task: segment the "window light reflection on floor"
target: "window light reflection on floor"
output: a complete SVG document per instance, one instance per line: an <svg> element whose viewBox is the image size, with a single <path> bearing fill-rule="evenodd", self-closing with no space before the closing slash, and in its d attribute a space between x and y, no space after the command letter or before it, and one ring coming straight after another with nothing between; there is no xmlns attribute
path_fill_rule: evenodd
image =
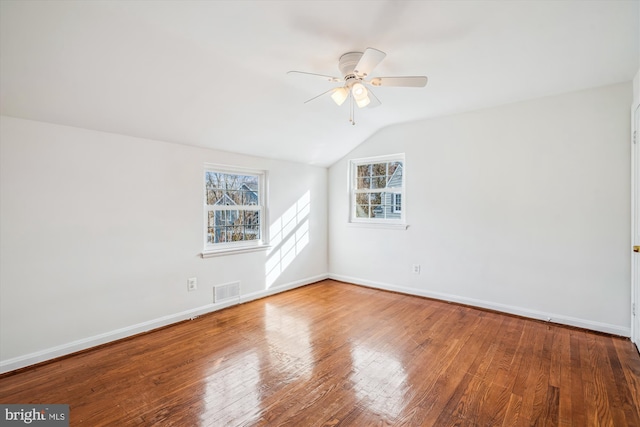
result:
<svg viewBox="0 0 640 427"><path fill-rule="evenodd" d="M390 353L369 348L364 345L354 345L351 350L352 361L354 368L350 379L353 384L356 395L361 405L367 406L370 410L383 415L387 419L393 420L402 412L404 403L403 398L407 391L408 376L402 364Z"/></svg>
<svg viewBox="0 0 640 427"><path fill-rule="evenodd" d="M266 338L269 344L268 357L272 370L278 372L279 382L305 381L310 378L315 361L312 353L308 319L292 310L288 310L275 304L265 303L265 328Z"/></svg>

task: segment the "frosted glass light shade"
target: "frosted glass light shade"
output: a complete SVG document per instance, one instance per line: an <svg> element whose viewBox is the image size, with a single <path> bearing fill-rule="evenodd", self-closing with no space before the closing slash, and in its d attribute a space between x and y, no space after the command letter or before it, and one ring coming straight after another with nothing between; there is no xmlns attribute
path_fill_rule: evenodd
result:
<svg viewBox="0 0 640 427"><path fill-rule="evenodd" d="M348 89L344 87L339 87L341 88L336 88L331 95L331 97L338 106L342 105L347 98L349 93Z"/></svg>
<svg viewBox="0 0 640 427"><path fill-rule="evenodd" d="M354 83L352 87L352 93L356 101L366 98L367 98L368 92L366 88L360 83Z"/></svg>
<svg viewBox="0 0 640 427"><path fill-rule="evenodd" d="M356 102L359 108L362 108L366 106L370 103L370 99L369 97L365 95L365 97L360 99L356 99Z"/></svg>

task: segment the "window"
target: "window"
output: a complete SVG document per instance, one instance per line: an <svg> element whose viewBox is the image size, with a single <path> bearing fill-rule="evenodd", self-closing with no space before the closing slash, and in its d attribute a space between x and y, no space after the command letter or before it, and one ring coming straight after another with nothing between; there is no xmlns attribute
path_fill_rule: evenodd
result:
<svg viewBox="0 0 640 427"><path fill-rule="evenodd" d="M398 193L397 193L393 195L393 212L397 213L402 211L402 207L401 202L402 198L402 194Z"/></svg>
<svg viewBox="0 0 640 427"><path fill-rule="evenodd" d="M264 203L265 183L265 171L235 170L211 166L205 169L205 219L206 225L204 254L210 253L247 250L261 248L266 240L264 235L265 211Z"/></svg>
<svg viewBox="0 0 640 427"><path fill-rule="evenodd" d="M351 210L350 219L352 223L387 224L404 224L405 219L403 206L404 198L404 154L364 159L351 160L350 180Z"/></svg>

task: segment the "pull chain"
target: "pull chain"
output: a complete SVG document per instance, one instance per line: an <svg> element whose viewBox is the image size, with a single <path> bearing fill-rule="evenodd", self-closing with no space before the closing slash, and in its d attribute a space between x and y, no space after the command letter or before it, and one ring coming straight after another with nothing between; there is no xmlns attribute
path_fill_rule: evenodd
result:
<svg viewBox="0 0 640 427"><path fill-rule="evenodd" d="M353 96L351 92L349 92L350 104L350 116L349 120L353 126L354 124L355 126L354 102L354 100Z"/></svg>

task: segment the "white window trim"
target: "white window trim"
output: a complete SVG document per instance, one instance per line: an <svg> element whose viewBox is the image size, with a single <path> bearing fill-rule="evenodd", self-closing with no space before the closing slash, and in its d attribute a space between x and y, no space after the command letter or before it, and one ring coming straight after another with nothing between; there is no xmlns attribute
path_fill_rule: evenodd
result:
<svg viewBox="0 0 640 427"><path fill-rule="evenodd" d="M253 247L246 247L222 248L214 250L204 250L201 254L201 258L207 258L216 257L234 254L251 253L249 252L267 251L270 247L269 245L261 244Z"/></svg>
<svg viewBox="0 0 640 427"><path fill-rule="evenodd" d="M409 226L406 222L406 207L405 203L406 199L405 195L406 191L406 162L404 153L397 153L397 154L351 159L348 165L347 193L349 210L348 213L348 225L356 227L406 230ZM357 166L364 164L388 162L401 161L403 166L403 185L397 193L401 194L401 198L403 205L401 210L399 219L360 218L355 218L355 199L353 190L355 186Z"/></svg>
<svg viewBox="0 0 640 427"><path fill-rule="evenodd" d="M241 167L209 163L205 163L204 167L202 183L203 205L203 250L201 254L201 258L207 258L235 254L269 250L268 221L268 171ZM207 243L208 221L208 213L210 209L207 204L206 193L206 181L205 177L207 172L216 172L232 174L238 174L257 175L259 178L259 186L258 197L260 201L260 234L261 238L257 240L212 244Z"/></svg>
<svg viewBox="0 0 640 427"><path fill-rule="evenodd" d="M348 223L348 227L361 228L369 228L384 229L401 230L405 230L409 228L409 224L403 223L371 223L355 222Z"/></svg>

